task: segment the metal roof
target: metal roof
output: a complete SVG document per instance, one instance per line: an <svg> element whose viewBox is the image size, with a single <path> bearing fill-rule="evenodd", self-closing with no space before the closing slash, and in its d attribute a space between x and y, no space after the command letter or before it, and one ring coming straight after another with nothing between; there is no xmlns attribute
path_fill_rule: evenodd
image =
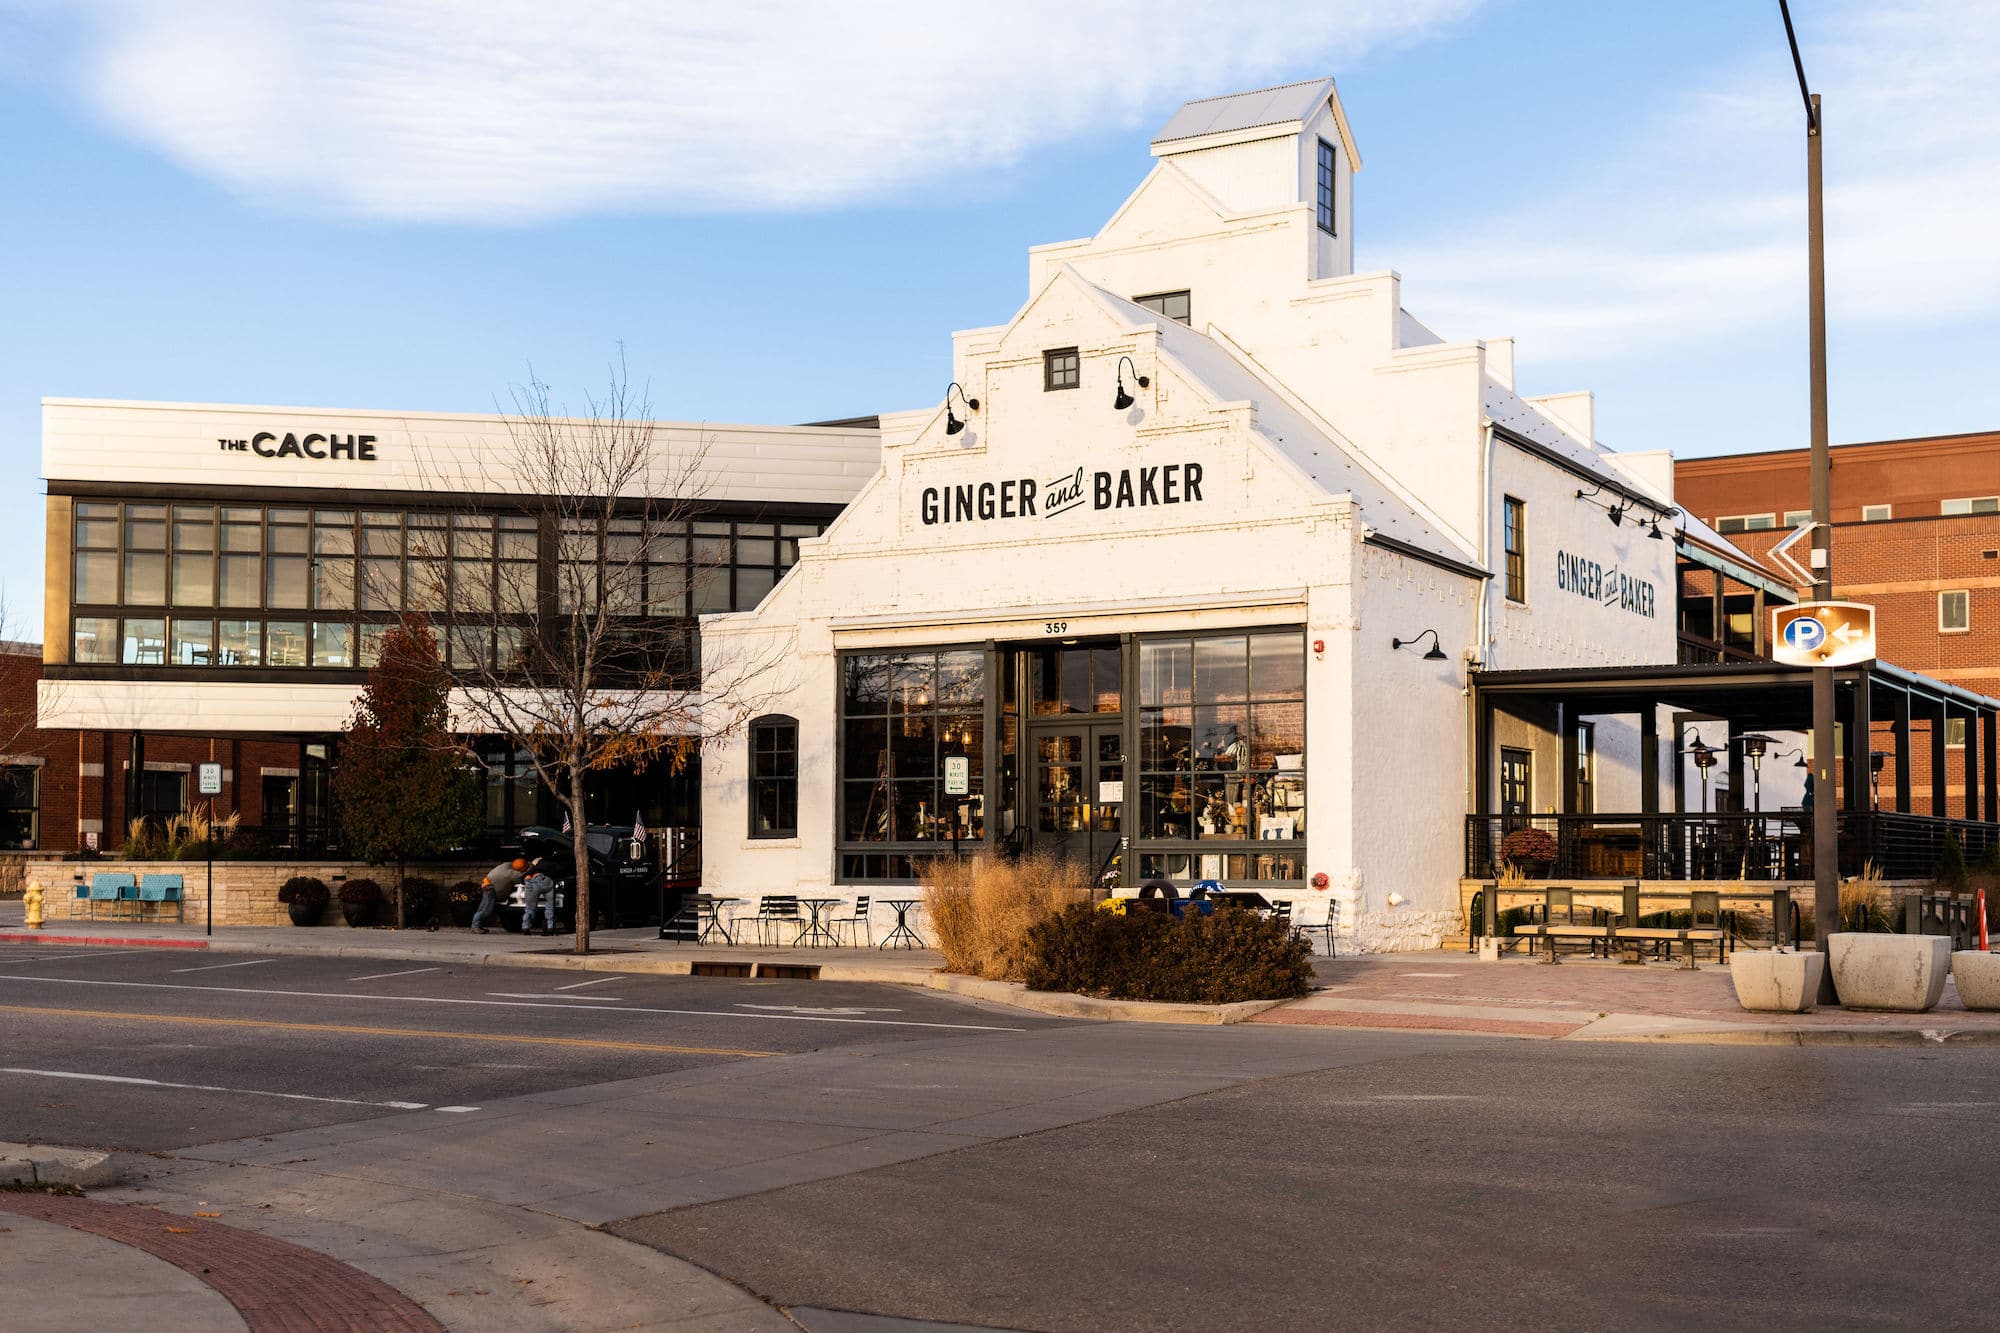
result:
<svg viewBox="0 0 2000 1333"><path fill-rule="evenodd" d="M1155 144L1265 126L1305 121L1332 95L1334 80L1326 78L1189 101L1181 106L1153 138Z"/></svg>

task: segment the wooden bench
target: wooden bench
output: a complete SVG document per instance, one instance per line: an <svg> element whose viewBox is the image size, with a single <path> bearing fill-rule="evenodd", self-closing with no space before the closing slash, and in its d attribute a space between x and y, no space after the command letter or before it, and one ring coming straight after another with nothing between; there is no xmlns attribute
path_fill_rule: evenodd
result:
<svg viewBox="0 0 2000 1333"><path fill-rule="evenodd" d="M1573 888L1552 887L1545 890L1538 920L1513 927L1512 936L1527 940L1532 954L1537 940L1547 944L1547 961L1555 963L1559 946L1565 942L1585 941L1594 957L1599 944L1603 945L1608 958L1611 941L1609 920L1598 920L1600 909L1586 908L1591 918L1586 922L1577 922ZM1562 919L1557 919L1557 911L1562 912Z"/></svg>

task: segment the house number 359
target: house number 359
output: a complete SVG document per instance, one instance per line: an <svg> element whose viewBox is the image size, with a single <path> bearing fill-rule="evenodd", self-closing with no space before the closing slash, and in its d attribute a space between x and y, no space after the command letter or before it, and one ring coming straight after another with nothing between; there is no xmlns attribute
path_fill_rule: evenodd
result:
<svg viewBox="0 0 2000 1333"><path fill-rule="evenodd" d="M1068 632L1068 621L1048 621L1044 626L1046 635L1059 635Z"/></svg>

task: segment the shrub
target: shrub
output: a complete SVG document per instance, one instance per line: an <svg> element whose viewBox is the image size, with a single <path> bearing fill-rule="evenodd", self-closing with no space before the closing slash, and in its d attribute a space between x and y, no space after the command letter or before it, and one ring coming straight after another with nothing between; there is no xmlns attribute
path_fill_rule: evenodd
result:
<svg viewBox="0 0 2000 1333"><path fill-rule="evenodd" d="M1839 927L1841 931L1889 932L1892 926L1883 901L1883 874L1873 861L1869 859L1858 876L1842 880L1838 890Z"/></svg>
<svg viewBox="0 0 2000 1333"><path fill-rule="evenodd" d="M341 886L339 896L343 905L377 905L383 901L383 893L378 883L370 879L360 878L345 881Z"/></svg>
<svg viewBox="0 0 2000 1333"><path fill-rule="evenodd" d="M405 925L412 927L423 927L446 909L445 888L435 880L420 876L405 878L402 885Z"/></svg>
<svg viewBox="0 0 2000 1333"><path fill-rule="evenodd" d="M1116 999L1208 1003L1294 998L1308 994L1313 980L1310 945L1285 924L1234 908L1176 918L1160 912L1116 914L1074 905L1033 925L1027 933L1025 980L1031 990L1064 990Z"/></svg>
<svg viewBox="0 0 2000 1333"><path fill-rule="evenodd" d="M1513 830L1504 837L1501 848L1503 860L1518 864L1526 863L1548 865L1556 860L1558 853L1556 840L1550 833L1538 828L1526 827Z"/></svg>
<svg viewBox="0 0 2000 1333"><path fill-rule="evenodd" d="M1025 974L1027 933L1036 925L1071 905L1088 902L1088 884L1074 864L1043 852L1033 852L1009 862L987 854L964 860L936 858L922 869L924 895L933 937L944 955L945 971L996 980L1022 980Z"/></svg>
<svg viewBox="0 0 2000 1333"><path fill-rule="evenodd" d="M450 886L447 892L450 903L476 905L482 896L483 890L480 882L469 880L462 880Z"/></svg>
<svg viewBox="0 0 2000 1333"><path fill-rule="evenodd" d="M298 905L315 909L324 908L330 895L324 882L314 877L296 876L286 881L278 891L278 900L285 905Z"/></svg>
<svg viewBox="0 0 2000 1333"><path fill-rule="evenodd" d="M1970 875L1961 843L1956 832L1947 832L1933 876L1938 888L1955 892L1963 892L1970 885Z"/></svg>

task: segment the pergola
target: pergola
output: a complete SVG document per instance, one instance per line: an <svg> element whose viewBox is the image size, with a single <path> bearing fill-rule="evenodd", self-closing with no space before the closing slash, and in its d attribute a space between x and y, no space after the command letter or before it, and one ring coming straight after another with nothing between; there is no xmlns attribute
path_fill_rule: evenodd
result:
<svg viewBox="0 0 2000 1333"><path fill-rule="evenodd" d="M1518 827L1539 826L1556 835L1561 850L1554 871L1572 877L1692 879L1729 878L1811 880L1810 843L1800 811L1687 811L1683 786L1682 727L1672 729L1672 810L1661 811L1661 713L1727 725L1729 742L1713 751L1740 778L1746 736L1811 730L1811 669L1763 662L1472 672L1475 732L1474 808L1468 817L1467 876L1494 874L1505 836ZM2000 702L1880 661L1836 671L1836 716L1841 732L1833 792L1817 792L1815 798L1839 801L1842 873L1853 873L1870 858L1891 878L1929 877L1947 836L1956 835L1968 859L2000 842ZM1560 735L1566 771L1576 766L1577 720L1618 714L1638 719L1639 810L1613 813L1574 809L1575 787L1565 781L1563 809L1554 816L1498 809L1496 729L1503 713ZM1952 721L1964 722L1961 793L1952 800L1947 740ZM1920 750L1929 770L1929 810L1916 810L1912 785Z"/></svg>

